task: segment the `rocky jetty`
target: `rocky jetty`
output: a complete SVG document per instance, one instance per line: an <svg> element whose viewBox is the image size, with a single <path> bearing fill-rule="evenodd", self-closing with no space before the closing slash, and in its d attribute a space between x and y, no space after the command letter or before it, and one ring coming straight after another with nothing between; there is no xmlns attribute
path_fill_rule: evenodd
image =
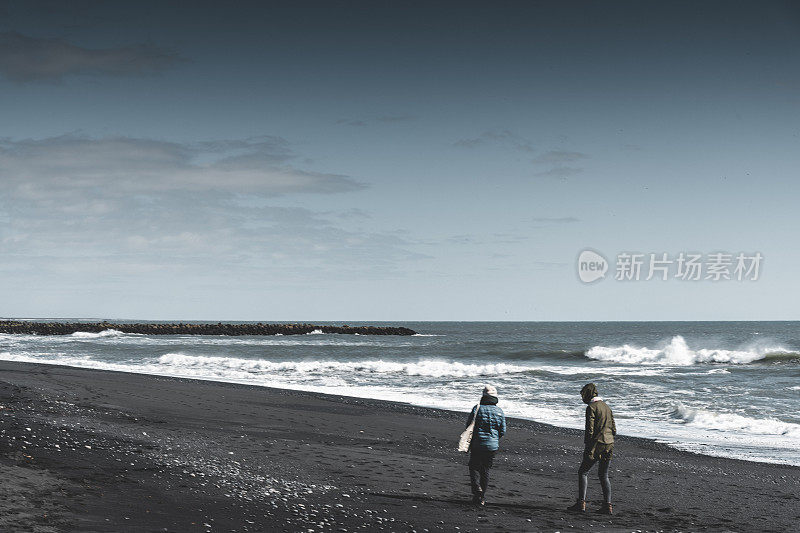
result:
<svg viewBox="0 0 800 533"><path fill-rule="evenodd" d="M375 335L414 335L415 331L405 327L329 325L297 324L235 323L132 323L104 322L86 323L19 321L0 321L0 333L13 334L58 335L67 335L79 332L97 333L108 330L114 330L124 333L133 333L151 335L224 335L231 336L254 335L299 335L313 333Z"/></svg>

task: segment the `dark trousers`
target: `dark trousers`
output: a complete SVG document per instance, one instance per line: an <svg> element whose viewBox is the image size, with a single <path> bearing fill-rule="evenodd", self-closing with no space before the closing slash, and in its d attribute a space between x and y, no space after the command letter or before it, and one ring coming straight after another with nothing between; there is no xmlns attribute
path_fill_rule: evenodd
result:
<svg viewBox="0 0 800 533"><path fill-rule="evenodd" d="M588 481L588 473L595 463L599 462L598 471L598 475L601 485L605 503L611 503L611 487L608 472L611 459L609 455L599 458L588 453L584 453L583 460L579 468L578 474L579 478L579 500L586 500Z"/></svg>
<svg viewBox="0 0 800 533"><path fill-rule="evenodd" d="M470 455L469 464L468 462L472 493L475 495L485 494L488 486L488 479L489 471L492 467L496 451L491 451L479 449L472 449Z"/></svg>

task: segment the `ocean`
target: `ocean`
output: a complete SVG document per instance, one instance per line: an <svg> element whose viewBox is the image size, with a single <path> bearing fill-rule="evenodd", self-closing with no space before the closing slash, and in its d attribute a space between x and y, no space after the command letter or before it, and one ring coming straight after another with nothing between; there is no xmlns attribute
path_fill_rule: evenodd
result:
<svg viewBox="0 0 800 533"><path fill-rule="evenodd" d="M467 412L477 401L484 382L498 387L501 406L508 415L567 427L582 428L584 407L578 393L583 384L593 381L614 412L620 434L653 438L677 448L710 455L800 465L800 322L508 322L420 322L368 323L348 322L349 326L365 324L406 326L419 332L415 337L320 334L256 337L186 336L151 336L108 331L64 336L0 335L0 359L270 386L397 401Z"/></svg>

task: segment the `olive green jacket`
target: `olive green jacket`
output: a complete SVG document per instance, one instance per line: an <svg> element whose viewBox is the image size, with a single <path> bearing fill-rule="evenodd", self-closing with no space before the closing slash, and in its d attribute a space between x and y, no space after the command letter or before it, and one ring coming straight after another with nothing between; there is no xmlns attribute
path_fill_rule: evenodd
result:
<svg viewBox="0 0 800 533"><path fill-rule="evenodd" d="M584 441L586 445L590 446L595 443L610 444L614 443L614 437L616 434L616 428L613 414L611 409L602 399L589 403L586 409L586 421Z"/></svg>

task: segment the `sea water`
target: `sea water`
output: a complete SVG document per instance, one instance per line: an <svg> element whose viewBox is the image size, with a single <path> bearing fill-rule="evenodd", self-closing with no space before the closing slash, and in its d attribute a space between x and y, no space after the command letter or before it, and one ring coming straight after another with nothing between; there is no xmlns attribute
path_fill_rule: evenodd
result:
<svg viewBox="0 0 800 533"><path fill-rule="evenodd" d="M322 334L258 337L188 336L150 336L109 331L62 336L0 335L0 359L213 380L399 401L437 408L466 411L477 401L484 382L497 386L501 405L508 415L573 428L582 428L584 408L578 392L587 381L596 383L603 398L613 408L619 433L654 438L677 448L718 456L800 465L800 322L623 322L597 323L400 322L390 324L409 327L420 334L411 337Z"/></svg>

